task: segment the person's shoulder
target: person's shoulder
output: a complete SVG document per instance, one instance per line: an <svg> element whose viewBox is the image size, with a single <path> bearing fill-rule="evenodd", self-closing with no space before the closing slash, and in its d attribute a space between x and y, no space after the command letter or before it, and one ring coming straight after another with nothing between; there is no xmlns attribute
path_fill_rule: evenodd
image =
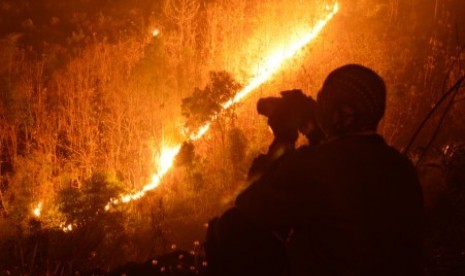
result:
<svg viewBox="0 0 465 276"><path fill-rule="evenodd" d="M318 146L310 146L306 145L300 147L289 153L284 157L281 163L282 167L288 167L292 168L297 169L302 166L306 166L308 169L308 165L312 163L313 161L317 162L319 159L321 148Z"/></svg>
<svg viewBox="0 0 465 276"><path fill-rule="evenodd" d="M397 168L412 175L417 175L416 169L410 158L406 155L393 146L386 143L385 142L384 148L385 146L385 154L386 162L389 162L391 168Z"/></svg>
<svg viewBox="0 0 465 276"><path fill-rule="evenodd" d="M387 150L392 157L393 158L397 159L399 162L405 165L410 167L414 167L412 161L408 158L409 157L398 150L398 149L391 145L389 145L386 143L385 145L387 149Z"/></svg>
<svg viewBox="0 0 465 276"><path fill-rule="evenodd" d="M313 156L317 153L319 152L320 147L318 146L313 146L306 145L302 146L293 151L287 156L286 157L290 159L297 159L308 158Z"/></svg>
<svg viewBox="0 0 465 276"><path fill-rule="evenodd" d="M294 152L296 156L307 155L311 153L313 153L317 150L318 146L313 146L305 145L297 148Z"/></svg>

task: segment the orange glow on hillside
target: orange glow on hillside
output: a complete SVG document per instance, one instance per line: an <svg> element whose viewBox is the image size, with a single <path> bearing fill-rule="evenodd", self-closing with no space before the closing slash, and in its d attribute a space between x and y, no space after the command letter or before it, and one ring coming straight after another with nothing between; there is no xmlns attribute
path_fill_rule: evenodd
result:
<svg viewBox="0 0 465 276"><path fill-rule="evenodd" d="M303 36L282 48L276 50L266 58L266 62L257 73L255 77L250 80L248 85L238 92L235 97L222 104L223 111L229 108L235 103L238 103L243 99L251 92L256 89L273 76L281 68L284 63L296 55L297 52L314 40L327 24L335 15L339 9L338 3L335 3L333 7L328 7L328 13L325 17L321 19L307 32ZM158 163L158 171L152 175L152 182L146 185L139 191L131 194L123 195L119 199L114 199L105 207L106 211L110 208L111 204L116 205L122 202L126 203L132 201L140 199L149 191L158 187L163 177L170 169L176 156L179 152L181 145L178 145L172 148L163 148ZM190 135L189 138L192 142L203 137L208 131L212 122L217 118L218 114L206 123L196 132Z"/></svg>
<svg viewBox="0 0 465 276"><path fill-rule="evenodd" d="M270 55L255 77L250 81L248 85L236 94L235 97L226 102L222 105L223 109L227 109L235 103L239 102L251 92L260 86L279 70L283 64L285 62L292 58L297 52L316 38L326 25L334 16L338 12L339 8L338 3L335 3L332 9L328 7L330 11L324 18L319 20L313 28L298 40L290 44L284 48L278 49Z"/></svg>
<svg viewBox="0 0 465 276"><path fill-rule="evenodd" d="M175 158L180 151L181 145L171 148L163 148L158 162L158 168L157 172L152 175L152 181L137 192L129 194L123 195L118 199L113 199L105 206L105 210L109 210L111 208L111 204L116 205L120 203L120 202L125 203L132 201L137 200L143 197L147 191L153 190L158 187L164 175L168 172L171 167L173 163Z"/></svg>
<svg viewBox="0 0 465 276"><path fill-rule="evenodd" d="M337 13L339 9L337 1L332 7L327 6L327 12L315 25L308 29L304 28L297 30L293 33L291 41L283 45L277 47L264 57L265 63L261 64L254 77L249 80L247 85L232 98L221 105L224 111L234 104L239 102L256 89L268 80L281 69L286 62L295 57L298 52L316 38L326 25ZM149 191L156 189L160 184L163 178L172 166L175 159L181 148L181 143L171 147L162 147L161 153L156 161L156 172L151 176L151 181L139 190L132 193L122 195L109 201L105 207L106 212L112 208L112 207L122 203L126 203L140 199ZM190 134L188 138L191 142L202 138L208 131L212 122L216 120L220 114L216 114L207 122L195 132ZM42 210L42 202L39 202L36 208L32 210L34 216L39 217ZM66 232L73 230L74 225L70 224L66 225L61 225L61 229ZM157 37L160 33L160 29L154 28L151 33L153 37Z"/></svg>

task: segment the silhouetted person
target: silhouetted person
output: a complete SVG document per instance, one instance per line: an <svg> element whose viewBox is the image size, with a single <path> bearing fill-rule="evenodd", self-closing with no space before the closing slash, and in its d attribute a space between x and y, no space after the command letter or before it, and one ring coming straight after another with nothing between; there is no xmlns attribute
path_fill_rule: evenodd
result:
<svg viewBox="0 0 465 276"><path fill-rule="evenodd" d="M255 222L233 207L228 210L220 217L210 221L207 233L206 252L208 263L207 271L209 275L220 276L282 276L289 271L286 253L286 240L291 229L288 225L279 229L269 229ZM268 118L268 124L274 133L274 139L269 148L267 153L259 155L254 161L249 171L248 178L251 183L274 171L284 157L295 149L295 143L298 138L298 132L304 132L311 145L318 144L323 135L321 131L316 125L315 113L316 109L316 101L304 94L299 90L281 91L281 97L272 97L260 99L257 104L257 111Z"/></svg>
<svg viewBox="0 0 465 276"><path fill-rule="evenodd" d="M373 71L359 65L347 65L333 71L326 79L317 99L317 119L327 138L321 145L313 147L302 147L286 155L273 171L265 174L241 194L236 199L236 209L252 223L269 230L292 228L294 233L285 245L287 249L291 275L372 275L383 276L404 275L413 276L422 274L422 242L423 204L421 190L415 170L410 161L393 148L388 146L376 132L378 124L384 114L386 93L384 81Z"/></svg>

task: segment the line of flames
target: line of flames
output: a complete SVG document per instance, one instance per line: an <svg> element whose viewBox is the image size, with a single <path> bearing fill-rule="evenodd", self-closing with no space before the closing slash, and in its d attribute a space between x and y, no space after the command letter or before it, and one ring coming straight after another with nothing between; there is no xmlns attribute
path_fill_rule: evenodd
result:
<svg viewBox="0 0 465 276"><path fill-rule="evenodd" d="M290 59L300 50L318 36L328 22L332 19L339 9L338 3L335 3L333 7L328 7L328 14L317 22L314 27L299 40L289 45L289 47L281 49L272 54L266 61L260 72L250 81L248 85L238 92L233 98L222 104L222 109L225 110L229 108L234 104L239 102L251 92L259 87L280 69L284 62ZM111 204L117 205L120 201L125 203L139 199L144 196L146 192L155 189L159 184L164 175L168 172L181 148L181 144L170 148L163 148L160 158L157 173L153 174L151 183L146 185L138 192L125 195L122 195L120 199L114 199L110 201L105 208L110 209ZM218 114L206 123L195 133L188 138L192 141L202 138L209 129L212 122L217 118Z"/></svg>
<svg viewBox="0 0 465 276"><path fill-rule="evenodd" d="M321 19L301 38L287 47L278 50L268 57L264 65L254 78L252 78L248 85L238 92L233 98L222 104L222 109L225 110L229 108L234 104L239 102L269 79L273 75L279 70L284 63L296 55L297 52L316 38L330 20L336 15L339 10L339 6L337 2L332 6L327 6L328 12L325 17ZM133 193L121 195L119 198L111 199L105 207L106 211L110 210L112 206L137 200L143 197L149 191L153 190L158 187L165 174L169 171L172 166L175 159L181 148L181 144L171 147L163 147L159 158L157 172L152 175L152 181L148 184L144 186L138 191ZM211 120L198 129L199 130L189 136L189 141L194 141L203 137L208 131L212 122L220 115L216 114ZM33 216L40 217L43 202L39 202L33 210ZM72 230L72 225L61 226L65 232Z"/></svg>

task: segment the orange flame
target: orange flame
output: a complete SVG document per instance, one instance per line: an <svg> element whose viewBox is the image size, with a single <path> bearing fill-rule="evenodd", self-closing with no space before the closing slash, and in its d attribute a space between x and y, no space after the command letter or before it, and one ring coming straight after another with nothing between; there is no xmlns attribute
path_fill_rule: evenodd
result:
<svg viewBox="0 0 465 276"><path fill-rule="evenodd" d="M330 11L324 18L319 20L312 29L308 32L299 40L289 44L288 47L279 49L268 57L264 65L258 73L256 77L251 80L247 86L240 91L231 99L223 104L223 109L227 109L235 103L239 102L251 92L261 85L279 70L283 63L291 58L300 50L318 36L318 35L326 25L335 15L339 11L339 7L338 3L335 3L332 9L328 7Z"/></svg>
<svg viewBox="0 0 465 276"><path fill-rule="evenodd" d="M248 85L238 92L233 98L222 104L223 111L229 108L235 103L239 102L251 92L260 86L280 69L284 62L290 59L300 50L318 36L326 25L337 13L339 8L337 1L332 8L328 7L329 12L324 18L319 20L311 30L306 33L298 40L288 45L284 48L279 49L268 57L265 64L253 79L251 79ZM121 201L125 203L142 198L146 192L155 189L159 184L164 175L169 171L176 156L182 146L178 145L172 148L163 148L160 158L158 172L152 176L152 183L145 185L139 192L121 196ZM218 117L218 113L208 122L201 126L197 132L190 135L189 140L194 141L200 139L209 130L211 123ZM120 201L115 198L105 207L106 211L110 208L110 204L118 205Z"/></svg>
<svg viewBox="0 0 465 276"><path fill-rule="evenodd" d="M73 228L73 224L67 224L67 225L64 223L63 223L59 225L61 226L60 227L62 231L66 233L69 232L73 231L74 227Z"/></svg>
<svg viewBox="0 0 465 276"><path fill-rule="evenodd" d="M144 196L146 192L154 189L159 186L159 182L160 183L163 176L168 172L171 167L173 163L175 158L179 152L181 145L171 148L163 148L160 157L158 168L158 172L152 175L152 180L149 184L145 185L142 189L135 193L120 196L121 202L126 203L135 200L137 200ZM116 199L111 201L111 203L116 205L120 202ZM106 211L109 207L109 204L105 207Z"/></svg>
<svg viewBox="0 0 465 276"><path fill-rule="evenodd" d="M251 92L260 86L265 82L279 70L285 62L292 58L300 50L316 38L330 20L336 15L339 10L337 1L332 8L328 7L328 13L313 26L309 31L305 33L297 40L277 50L268 57L265 63L257 73L255 77L250 80L248 85L241 90L231 99L222 104L223 111L229 108L234 104L239 102ZM116 199L111 199L105 207L106 211L110 210L112 206L137 200L143 197L149 191L158 187L162 179L172 166L175 158L181 149L181 144L176 146L167 148L163 147L159 158L157 172L152 175L152 181L148 184L142 187L139 191L121 196ZM203 125L197 132L190 135L189 140L194 141L203 137L208 131L212 122L217 118L219 114L217 114L208 122ZM33 211L34 216L39 217L42 209L41 201ZM60 226L64 232L73 231L73 224L63 225ZM160 29L154 29L152 33L153 37L160 35Z"/></svg>
<svg viewBox="0 0 465 276"><path fill-rule="evenodd" d="M153 37L157 37L160 33L160 30L158 28L154 28L156 29L153 29L152 34Z"/></svg>
<svg viewBox="0 0 465 276"><path fill-rule="evenodd" d="M42 208L43 207L42 202L38 202L37 206L32 210L34 211L32 211L34 216L38 218L41 216Z"/></svg>

